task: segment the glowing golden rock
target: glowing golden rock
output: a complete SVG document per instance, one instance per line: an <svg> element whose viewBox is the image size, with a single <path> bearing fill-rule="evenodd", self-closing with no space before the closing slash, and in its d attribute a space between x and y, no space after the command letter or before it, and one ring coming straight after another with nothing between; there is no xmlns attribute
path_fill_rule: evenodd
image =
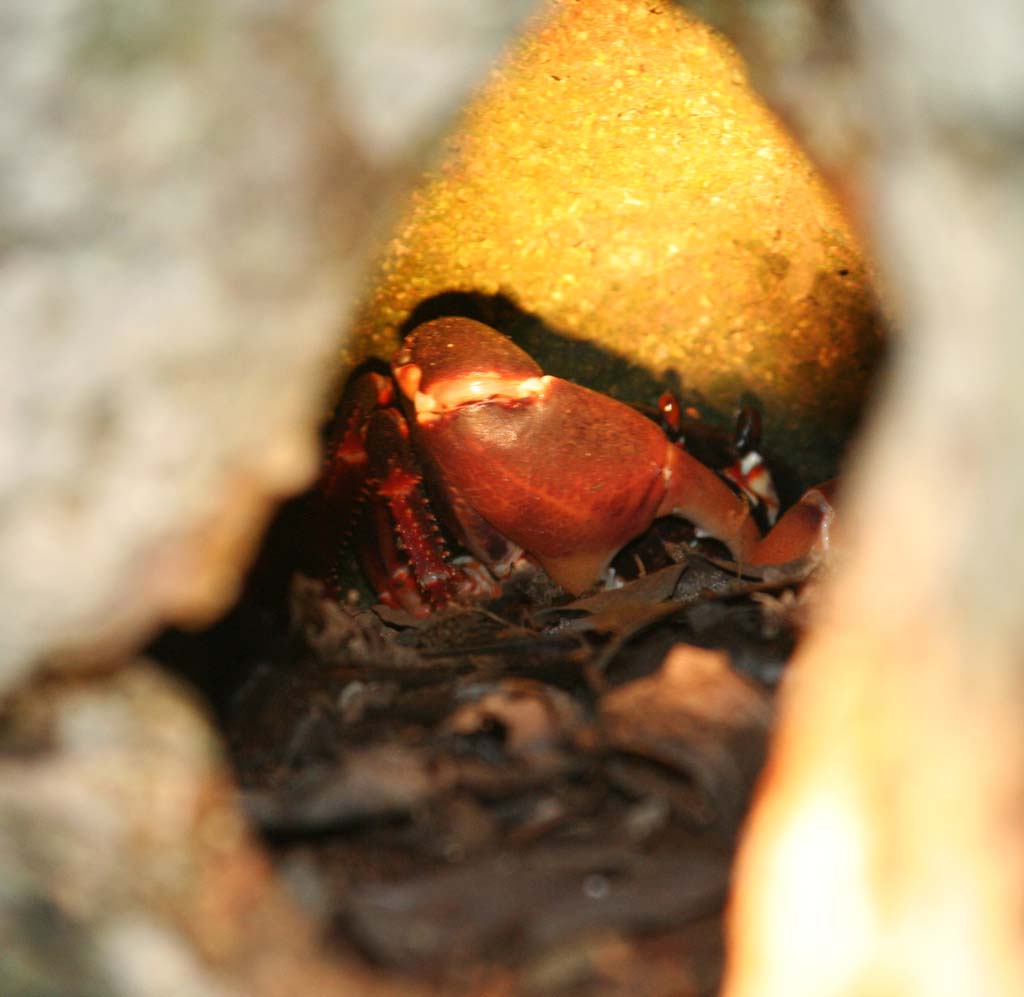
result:
<svg viewBox="0 0 1024 997"><path fill-rule="evenodd" d="M755 396L764 408L768 441L814 478L830 473L835 447L850 429L881 341L865 261L839 208L815 171L747 84L743 65L724 39L670 5L628 0L560 0L540 19L467 109L435 169L419 187L385 255L352 342L350 359L370 353L387 356L414 307L437 294L454 291L506 296L546 327L541 338L520 340L552 371L629 398L675 370L685 390L705 400L708 410L728 417L741 396ZM637 364L645 368L646 382L635 377Z"/></svg>

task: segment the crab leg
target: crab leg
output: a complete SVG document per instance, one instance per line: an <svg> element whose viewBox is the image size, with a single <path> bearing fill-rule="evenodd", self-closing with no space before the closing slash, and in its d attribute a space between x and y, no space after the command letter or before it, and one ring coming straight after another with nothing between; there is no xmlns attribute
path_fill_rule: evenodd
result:
<svg viewBox="0 0 1024 997"><path fill-rule="evenodd" d="M772 476L760 452L762 430L760 412L751 406L745 406L739 411L734 437L734 445L738 456L733 464L721 470L722 475L735 484L754 505L762 508L769 527L778 519L780 504Z"/></svg>
<svg viewBox="0 0 1024 997"><path fill-rule="evenodd" d="M349 384L339 405L335 423L339 428L329 440L325 452L323 468L318 486L319 521L317 532L324 550L338 550L349 540L367 496L369 484L369 461L363 436L364 427L372 412L392 401L394 394L394 384L389 378L370 371Z"/></svg>
<svg viewBox="0 0 1024 997"><path fill-rule="evenodd" d="M751 515L747 500L735 494L716 473L702 464L675 444L668 444L668 453L664 463L664 495L653 516L676 515L688 519L703 532L722 541L739 561L750 561L760 542L760 533Z"/></svg>
<svg viewBox="0 0 1024 997"><path fill-rule="evenodd" d="M322 472L315 495L309 508L312 526L304 555L308 569L323 577L336 596L340 594L337 554L351 540L370 489L369 462L363 438L363 428L371 413L383 405L390 404L394 396L394 385L390 378L369 371L350 382L339 404L334 420L335 430L326 443Z"/></svg>
<svg viewBox="0 0 1024 997"><path fill-rule="evenodd" d="M363 575L381 602L393 608L404 610L413 616L422 617L428 615L433 608L423 597L416 585L416 581L408 561L402 559L393 534L393 524L386 504L373 495L369 501L354 548Z"/></svg>
<svg viewBox="0 0 1024 997"><path fill-rule="evenodd" d="M379 409L370 417L365 434L366 449L369 455L369 476L375 485L377 494L389 510L396 539L405 552L417 587L426 596L427 602L435 606L444 606L458 589L459 574L451 563L443 537L423 491L422 476L408 443L408 428L404 418L392 409ZM383 545L390 539L384 536L379 539ZM399 582L400 588L405 586L404 580Z"/></svg>
<svg viewBox="0 0 1024 997"><path fill-rule="evenodd" d="M348 513L339 518L348 520L346 526L351 527L361 498L368 467L368 457L363 438L363 428L372 412L393 402L394 384L389 378L371 371L354 380L344 394L334 420L339 429L330 439L325 452L323 469L319 487L326 500L334 506L335 513L339 512L338 505L344 503L352 506Z"/></svg>

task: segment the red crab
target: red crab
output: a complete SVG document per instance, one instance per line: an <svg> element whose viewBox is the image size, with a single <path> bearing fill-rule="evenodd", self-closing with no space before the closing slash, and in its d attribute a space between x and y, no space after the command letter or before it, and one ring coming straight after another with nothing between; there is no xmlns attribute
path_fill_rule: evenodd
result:
<svg viewBox="0 0 1024 997"><path fill-rule="evenodd" d="M723 542L741 563L782 563L827 545L831 518L830 485L810 491L763 539L744 500L714 472L667 438L656 423L628 405L565 380L544 374L534 360L508 339L481 322L452 317L426 322L409 334L391 360L393 379L372 372L353 381L342 402L319 491L322 507L336 537L354 533L361 567L383 602L420 615L449 603L496 591L494 582L525 554L569 593L579 594L600 580L617 551L662 516L678 514ZM473 557L454 560L449 553L438 520Z"/></svg>

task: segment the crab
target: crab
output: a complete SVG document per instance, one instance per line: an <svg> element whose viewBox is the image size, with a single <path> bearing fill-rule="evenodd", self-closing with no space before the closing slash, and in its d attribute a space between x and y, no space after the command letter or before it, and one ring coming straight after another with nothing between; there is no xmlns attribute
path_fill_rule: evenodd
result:
<svg viewBox="0 0 1024 997"><path fill-rule="evenodd" d="M408 335L391 360L391 377L370 371L351 382L339 408L318 492L325 522L331 523L332 543L351 538L365 576L383 602L418 616L457 603L497 594L499 580L525 559L539 566L554 582L573 595L589 590L604 577L615 554L660 517L672 515L689 519L701 533L720 539L738 562L755 565L787 562L828 546L832 518L831 483L809 491L763 538L751 513L751 500L665 434L659 424L626 403L546 373L528 354L491 327L464 317L446 317L423 323ZM751 497L768 494L751 473L740 475ZM453 557L446 536L451 536L468 555ZM662 403L666 422L676 421L670 405Z"/></svg>

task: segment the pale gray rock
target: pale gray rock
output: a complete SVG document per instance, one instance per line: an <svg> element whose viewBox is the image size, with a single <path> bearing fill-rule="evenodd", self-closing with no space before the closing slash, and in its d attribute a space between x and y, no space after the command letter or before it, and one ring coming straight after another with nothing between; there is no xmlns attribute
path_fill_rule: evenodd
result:
<svg viewBox="0 0 1024 997"><path fill-rule="evenodd" d="M155 667L138 660L89 682L51 681L45 687L20 690L0 710L0 993L14 995L74 995L82 997L260 997L294 993L361 995L369 991L360 969L329 964L317 954L315 935L277 886L239 811L218 745L191 697Z"/></svg>
<svg viewBox="0 0 1024 997"><path fill-rule="evenodd" d="M167 620L204 621L223 609L275 500L302 487L316 470L315 424L340 373L347 317L360 291L362 267L392 206L447 116L504 38L522 5L445 3L432 13L419 56L390 52L387 26L424 24L424 4L262 0L162 3L152 0L36 0L0 8L0 433L0 690L45 656L74 657L122 648ZM444 36L455 42L439 49L429 70L428 44Z"/></svg>

